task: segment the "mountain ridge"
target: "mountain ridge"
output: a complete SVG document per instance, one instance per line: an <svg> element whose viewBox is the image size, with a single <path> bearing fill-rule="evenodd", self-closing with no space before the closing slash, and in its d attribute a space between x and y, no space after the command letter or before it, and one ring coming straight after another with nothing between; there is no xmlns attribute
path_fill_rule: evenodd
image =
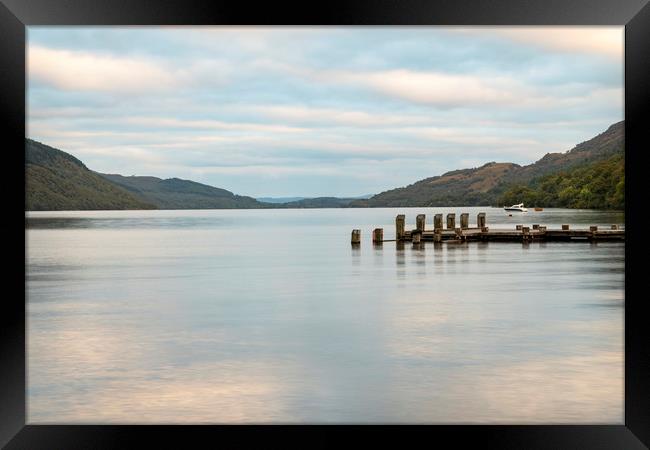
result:
<svg viewBox="0 0 650 450"><path fill-rule="evenodd" d="M29 211L50 210L108 210L131 209L155 209L153 205L138 199L128 192L105 180L87 168L81 161L70 154L33 140L27 139L25 143L25 174L26 180L25 191L25 209Z"/></svg>
<svg viewBox="0 0 650 450"><path fill-rule="evenodd" d="M106 174L97 172L100 176L132 193L143 201L149 202L155 205L160 209L259 209L269 207L251 197L237 195L227 190L184 179L174 178L163 179L151 176L125 176L117 174Z"/></svg>
<svg viewBox="0 0 650 450"><path fill-rule="evenodd" d="M580 167L605 160L614 155L624 153L624 121L620 121L608 127L605 131L586 141L580 143L564 153L548 153L533 163L523 166L513 163L489 162L479 167L449 171L441 175L423 179L404 187L384 191L366 200L357 200L350 203L347 207L450 206L461 204L466 206L495 205L507 190L516 185L528 184L543 176Z"/></svg>

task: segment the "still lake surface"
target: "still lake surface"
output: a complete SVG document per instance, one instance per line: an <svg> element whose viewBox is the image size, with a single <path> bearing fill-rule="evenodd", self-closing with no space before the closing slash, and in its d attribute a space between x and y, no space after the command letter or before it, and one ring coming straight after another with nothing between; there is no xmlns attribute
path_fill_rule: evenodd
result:
<svg viewBox="0 0 650 450"><path fill-rule="evenodd" d="M27 422L33 423L624 423L624 243L425 243L423 250L388 242L377 248L371 244L371 229L383 226L385 239L394 239L396 214L406 213L407 229L414 228L416 213L427 213L427 228L431 228L434 213L469 212L472 225L479 210L487 213L487 226L541 223L550 227L625 224L622 212L552 209L509 216L498 208L464 208L27 212ZM363 242L358 250L350 246L351 229L361 228Z"/></svg>

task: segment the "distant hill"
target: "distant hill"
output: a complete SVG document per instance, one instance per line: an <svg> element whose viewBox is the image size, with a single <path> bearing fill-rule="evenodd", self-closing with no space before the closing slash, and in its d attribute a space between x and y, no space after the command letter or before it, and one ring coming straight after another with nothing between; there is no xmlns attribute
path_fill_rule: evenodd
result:
<svg viewBox="0 0 650 450"><path fill-rule="evenodd" d="M515 173L512 182L528 182L535 178L548 174L570 169L606 159L617 154L623 154L624 150L624 120L610 126L607 130L593 138L579 144L572 149L564 153L548 153L539 160L532 164L522 167L521 170Z"/></svg>
<svg viewBox="0 0 650 450"><path fill-rule="evenodd" d="M336 208L348 205L351 201L359 199L367 199L373 196L373 193L354 197L276 197L261 197L256 199L261 202L276 204L278 207L289 208Z"/></svg>
<svg viewBox="0 0 650 450"><path fill-rule="evenodd" d="M622 121L611 126L604 132L564 153L549 153L533 164L522 166L516 164L491 162L477 168L457 170L422 180L408 186L383 192L374 196L367 200L359 200L349 203L349 207L441 206L466 206L495 204L504 200L504 194L515 187L527 186L543 176L588 166L618 155L624 156L624 122Z"/></svg>
<svg viewBox="0 0 650 450"><path fill-rule="evenodd" d="M266 203L279 204L298 201L301 200L308 198L306 197L258 197L260 198L256 198L257 201Z"/></svg>
<svg viewBox="0 0 650 450"><path fill-rule="evenodd" d="M175 178L165 179L149 176L124 176L116 174L99 174L107 180L127 190L139 199L153 204L160 209L243 209L264 208L270 206L259 202L251 197L236 195L229 191L192 181Z"/></svg>
<svg viewBox="0 0 650 450"><path fill-rule="evenodd" d="M319 197L315 198L308 198L296 201L280 204L286 208L336 208L346 206L356 199L352 198L324 197Z"/></svg>
<svg viewBox="0 0 650 450"><path fill-rule="evenodd" d="M399 188L384 192L365 200L357 200L350 203L350 207L360 207L364 206L377 207L435 206L476 205L482 205L489 204L493 198L492 190L500 188L500 183L521 166L511 163L502 163L490 162L478 168L457 170L446 173L442 175L425 179L403 188Z"/></svg>
<svg viewBox="0 0 650 450"><path fill-rule="evenodd" d="M81 161L69 154L27 138L25 143L26 177L26 198L25 209L30 211L47 210L108 210L131 209L155 209L154 205L136 197L125 190L109 182L86 167Z"/></svg>

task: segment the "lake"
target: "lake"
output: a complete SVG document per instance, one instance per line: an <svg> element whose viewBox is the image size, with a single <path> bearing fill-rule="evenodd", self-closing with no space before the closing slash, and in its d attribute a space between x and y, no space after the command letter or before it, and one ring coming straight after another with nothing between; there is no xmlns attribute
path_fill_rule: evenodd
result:
<svg viewBox="0 0 650 450"><path fill-rule="evenodd" d="M384 239L394 239L396 214L406 214L407 230L415 227L415 214L425 213L431 229L434 213L469 212L472 225L479 211L486 211L488 227L538 223L550 227L625 224L621 212L552 209L509 216L499 208L437 208L31 212L26 214L27 402L28 423L583 423L624 423L624 243L425 243L422 248L388 242L376 248L371 242L372 228L384 227ZM361 228L362 246L352 249L349 232Z"/></svg>

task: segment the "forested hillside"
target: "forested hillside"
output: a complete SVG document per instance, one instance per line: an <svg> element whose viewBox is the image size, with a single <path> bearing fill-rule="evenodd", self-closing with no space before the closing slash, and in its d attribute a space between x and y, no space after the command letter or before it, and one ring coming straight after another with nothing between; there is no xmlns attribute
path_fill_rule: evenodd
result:
<svg viewBox="0 0 650 450"><path fill-rule="evenodd" d="M516 185L508 189L500 199L500 204L513 204L523 202L528 206L598 209L624 209L625 203L625 177L624 156L619 154L607 159L569 170L541 177L533 180L527 185Z"/></svg>
<svg viewBox="0 0 650 450"><path fill-rule="evenodd" d="M25 145L26 173L26 198L25 209L33 211L42 210L105 210L128 209L152 209L156 207L152 204L137 198L125 190L107 181L87 168L81 161L69 154L27 138Z"/></svg>
<svg viewBox="0 0 650 450"><path fill-rule="evenodd" d="M619 208L623 203L621 196L624 191L624 121L612 125L604 132L564 153L549 153L534 163L524 166L511 163L488 163L478 168L455 170L436 177L427 178L405 187L389 190L376 195L367 200L357 200L350 203L350 207L449 206L499 205L524 202L529 205L534 191L540 194L535 198L540 206L555 206L601 208ZM552 182L562 182L562 192L552 193L549 186L542 188L542 184ZM601 172L604 168L617 169L606 176ZM599 176L599 181L590 181L589 176ZM600 205L596 206L572 206L568 205ZM546 189L543 196L539 189ZM546 177L554 174L558 177Z"/></svg>
<svg viewBox="0 0 650 450"><path fill-rule="evenodd" d="M187 180L176 178L164 179L148 176L125 176L114 174L99 174L104 178L127 190L142 200L156 205L160 209L224 209L247 208L262 208L272 206L260 202L250 197L236 195L227 190Z"/></svg>

